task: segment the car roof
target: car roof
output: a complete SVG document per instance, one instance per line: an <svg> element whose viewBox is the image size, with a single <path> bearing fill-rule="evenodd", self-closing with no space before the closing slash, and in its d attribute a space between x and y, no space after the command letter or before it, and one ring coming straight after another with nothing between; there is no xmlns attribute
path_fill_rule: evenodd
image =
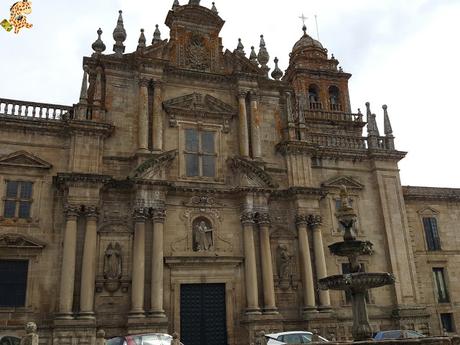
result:
<svg viewBox="0 0 460 345"><path fill-rule="evenodd" d="M310 334L312 335L313 333L309 331L288 331L286 332L282 332L276 333L266 334L266 336L275 337L279 336L280 335L299 334L300 333L306 334Z"/></svg>

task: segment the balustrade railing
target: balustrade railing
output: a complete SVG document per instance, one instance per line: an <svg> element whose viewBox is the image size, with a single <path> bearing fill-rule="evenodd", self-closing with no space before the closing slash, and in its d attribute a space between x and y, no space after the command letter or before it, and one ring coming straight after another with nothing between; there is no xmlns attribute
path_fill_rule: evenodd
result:
<svg viewBox="0 0 460 345"><path fill-rule="evenodd" d="M331 102L330 106L330 110L333 111L343 111L342 106L341 104L332 104Z"/></svg>
<svg viewBox="0 0 460 345"><path fill-rule="evenodd" d="M359 122L363 122L363 115L361 114L345 113L341 112L337 112L318 110L309 110L303 112L304 118L306 120L317 120L336 121Z"/></svg>
<svg viewBox="0 0 460 345"><path fill-rule="evenodd" d="M313 110L321 110L322 108L322 103L318 102L310 102L310 109Z"/></svg>
<svg viewBox="0 0 460 345"><path fill-rule="evenodd" d="M60 120L65 116L73 117L73 108L69 106L54 104L32 102L0 98L0 116L5 116L16 117L26 119Z"/></svg>
<svg viewBox="0 0 460 345"><path fill-rule="evenodd" d="M327 147L334 147L348 149L366 149L367 147L366 142L366 138L362 137L345 136L335 135L334 136L325 134L320 134L310 133L306 135L306 141L320 146Z"/></svg>

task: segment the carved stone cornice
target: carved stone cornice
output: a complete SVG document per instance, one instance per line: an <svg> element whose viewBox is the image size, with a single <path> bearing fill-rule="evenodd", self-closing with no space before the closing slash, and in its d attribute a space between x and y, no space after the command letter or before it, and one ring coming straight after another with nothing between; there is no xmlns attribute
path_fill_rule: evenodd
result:
<svg viewBox="0 0 460 345"><path fill-rule="evenodd" d="M240 220L243 225L254 224L255 221L254 216L254 212L250 211L243 211L240 217Z"/></svg>
<svg viewBox="0 0 460 345"><path fill-rule="evenodd" d="M426 201L430 200L437 201L456 202L460 202L460 188L441 188L431 187L409 186L403 186L403 196L405 200L413 200Z"/></svg>
<svg viewBox="0 0 460 345"><path fill-rule="evenodd" d="M322 223L322 217L319 215L313 215L311 214L307 216L307 225L309 229L314 231L319 229Z"/></svg>
<svg viewBox="0 0 460 345"><path fill-rule="evenodd" d="M69 204L65 204L64 207L64 214L66 219L68 220L77 218L81 213L81 206L79 205Z"/></svg>
<svg viewBox="0 0 460 345"><path fill-rule="evenodd" d="M290 187L290 188L282 190L277 190L272 192L272 196L283 197L305 196L314 197L320 199L324 198L328 193L327 189L322 188L306 187Z"/></svg>
<svg viewBox="0 0 460 345"><path fill-rule="evenodd" d="M59 173L53 178L54 184L58 186L65 185L69 183L80 182L86 183L103 184L109 183L113 180L110 176L106 175L93 174L77 173Z"/></svg>
<svg viewBox="0 0 460 345"><path fill-rule="evenodd" d="M149 212L148 208L140 207L135 207L133 211L132 217L135 222L145 222L146 220L149 216Z"/></svg>
<svg viewBox="0 0 460 345"><path fill-rule="evenodd" d="M90 121L72 120L67 121L68 126L68 130L72 133L81 133L86 135L90 134L96 136L101 136L105 138L111 136L115 128L112 124L100 122Z"/></svg>
<svg viewBox="0 0 460 345"><path fill-rule="evenodd" d="M152 218L155 223L164 223L164 222L166 218L166 210L163 208L154 208L152 212Z"/></svg>
<svg viewBox="0 0 460 345"><path fill-rule="evenodd" d="M214 83L220 88L223 85L230 84L234 82L233 78L225 75L194 70L184 69L179 68L171 66L167 66L164 71L168 77L176 77L180 79L187 80L196 80Z"/></svg>

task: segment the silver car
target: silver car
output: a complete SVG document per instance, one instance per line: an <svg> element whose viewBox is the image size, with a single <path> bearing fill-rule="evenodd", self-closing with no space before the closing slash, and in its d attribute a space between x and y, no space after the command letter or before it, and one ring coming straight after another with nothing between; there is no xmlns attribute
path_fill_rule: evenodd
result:
<svg viewBox="0 0 460 345"><path fill-rule="evenodd" d="M173 339L171 335L160 333L150 333L146 334L130 335L112 338L107 341L107 345L170 345Z"/></svg>
<svg viewBox="0 0 460 345"><path fill-rule="evenodd" d="M284 332L268 334L264 335L267 339L267 345L273 345L296 344L307 344L313 342L313 333L306 331L291 331L287 332ZM328 342L328 340L318 335L318 339L314 342Z"/></svg>

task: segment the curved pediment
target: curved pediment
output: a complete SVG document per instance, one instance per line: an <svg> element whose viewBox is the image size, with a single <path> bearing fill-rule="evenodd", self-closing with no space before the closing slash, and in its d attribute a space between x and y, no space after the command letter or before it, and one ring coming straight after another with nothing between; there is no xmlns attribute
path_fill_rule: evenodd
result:
<svg viewBox="0 0 460 345"><path fill-rule="evenodd" d="M211 26L216 28L220 31L223 26L225 22L218 14L202 6L196 5L183 5L185 6L180 6L173 10L169 11L165 23L168 27L172 27L175 21L178 21L203 26L201 25Z"/></svg>
<svg viewBox="0 0 460 345"><path fill-rule="evenodd" d="M164 180L166 177L166 170L178 154L178 150L173 150L162 153L153 155L153 156L142 163L130 174L130 178L148 180Z"/></svg>
<svg viewBox="0 0 460 345"><path fill-rule="evenodd" d="M230 166L235 173L235 175L239 181L238 182L240 186L248 187L269 188L277 188L278 185L272 178L268 173L255 163L247 159L240 157L233 157L228 160Z"/></svg>
<svg viewBox="0 0 460 345"><path fill-rule="evenodd" d="M51 164L36 156L28 152L24 151L17 151L1 157L0 158L0 166L20 167L25 168L51 169L52 165Z"/></svg>

